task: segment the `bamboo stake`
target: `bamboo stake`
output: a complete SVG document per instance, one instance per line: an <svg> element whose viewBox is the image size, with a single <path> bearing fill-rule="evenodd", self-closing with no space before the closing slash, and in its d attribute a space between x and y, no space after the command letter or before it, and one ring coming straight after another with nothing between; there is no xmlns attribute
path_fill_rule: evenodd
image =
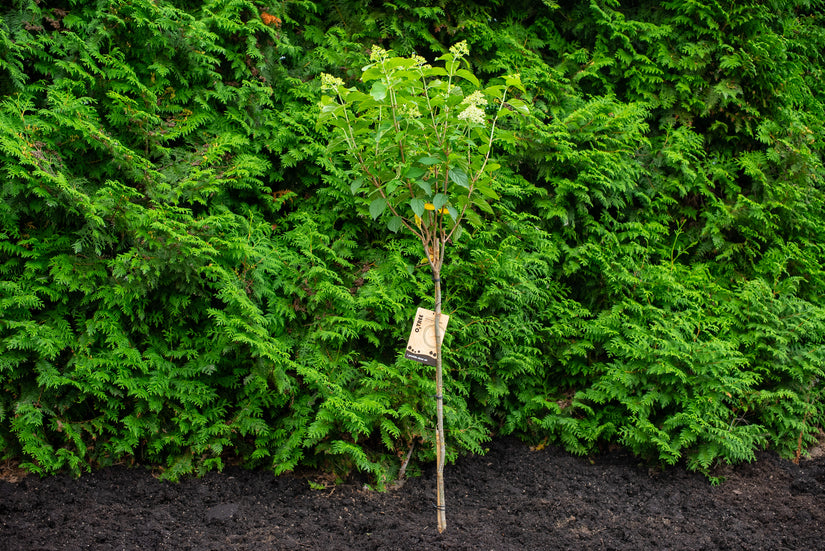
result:
<svg viewBox="0 0 825 551"><path fill-rule="evenodd" d="M435 291L435 317L436 365L436 396L437 414L436 445L437 495L437 510L438 530L441 534L446 528L446 510L444 480L445 446L443 415L443 392L441 330L440 326L441 306L441 293L440 270L434 269L433 276Z"/></svg>

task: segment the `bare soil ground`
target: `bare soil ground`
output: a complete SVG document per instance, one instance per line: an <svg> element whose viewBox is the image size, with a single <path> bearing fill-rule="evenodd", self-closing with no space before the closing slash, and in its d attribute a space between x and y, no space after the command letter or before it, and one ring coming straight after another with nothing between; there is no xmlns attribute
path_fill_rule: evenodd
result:
<svg viewBox="0 0 825 551"><path fill-rule="evenodd" d="M819 456L796 465L769 452L759 454L757 461L726 470L724 483L713 487L704 476L677 467L663 471L649 468L627 453L615 452L589 459L573 457L554 447L535 452L516 440L504 439L493 442L487 455L465 457L446 469L448 531L440 535L435 528L435 474L429 470L393 491L371 492L358 483L312 490L308 479L233 468L176 484L159 481L144 469L109 468L75 479L65 476L42 478L31 475L16 480L8 470L0 483L0 550L315 550L421 550L444 549L479 550L573 549L636 550L825 550L825 457Z"/></svg>

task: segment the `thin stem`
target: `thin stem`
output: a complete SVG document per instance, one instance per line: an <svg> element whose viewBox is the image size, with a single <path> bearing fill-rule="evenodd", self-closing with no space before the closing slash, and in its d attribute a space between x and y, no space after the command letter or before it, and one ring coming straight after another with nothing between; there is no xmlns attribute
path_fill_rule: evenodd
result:
<svg viewBox="0 0 825 551"><path fill-rule="evenodd" d="M477 181L483 173L490 158L492 149L492 145L494 137L495 128L501 111L505 103L507 89L505 89L500 101L500 103L495 116L491 124L490 136L488 140L487 152L481 167L478 171L473 179L473 182Z"/></svg>
<svg viewBox="0 0 825 551"><path fill-rule="evenodd" d="M403 481L406 471L407 466L412 456L415 447L416 441L413 439L405 458L401 464L398 475L399 480Z"/></svg>
<svg viewBox="0 0 825 551"><path fill-rule="evenodd" d="M347 143L348 148L352 151L356 148L354 134L351 123L349 119L348 111L345 107L344 112L344 117L346 121L347 125L347 129L349 132L345 132L345 136ZM338 97L342 104L342 105L346 106L346 102L338 91Z"/></svg>
<svg viewBox="0 0 825 551"><path fill-rule="evenodd" d="M419 238L424 239L423 231L417 231L409 222L407 218L399 214L395 208L391 203L381 184L380 178L372 174L367 165L362 161L359 153L353 155L359 160L359 166L367 177L373 184L381 196L383 198L387 201L387 205L394 216L396 216L400 218L403 225L412 233Z"/></svg>
<svg viewBox="0 0 825 551"><path fill-rule="evenodd" d="M433 125L433 129L436 130L436 137L438 124L436 118L435 111L432 106L431 101L429 94L429 88L425 75L424 77L423 69L419 69L419 73L421 76L422 83L424 94L426 101L428 110Z"/></svg>
<svg viewBox="0 0 825 551"><path fill-rule="evenodd" d="M449 98L452 86L452 81L457 61L454 59L450 61L450 70L448 73L448 79L445 98L444 99L444 105L443 109L444 115L444 132L439 141L443 144L447 141L447 137L449 120Z"/></svg>
<svg viewBox="0 0 825 551"><path fill-rule="evenodd" d="M390 73L386 70L385 61L382 61L382 66L384 70L388 94L389 94L391 111L393 119L393 128L396 134L400 133L400 125L398 119L398 106L395 92L390 77ZM405 163L405 150L403 142L399 138L398 143L399 153L402 163Z"/></svg>

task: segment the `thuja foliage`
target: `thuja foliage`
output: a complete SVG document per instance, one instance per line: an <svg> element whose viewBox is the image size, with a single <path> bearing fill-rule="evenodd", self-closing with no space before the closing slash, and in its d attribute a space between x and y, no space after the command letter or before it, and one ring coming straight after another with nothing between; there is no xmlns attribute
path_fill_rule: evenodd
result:
<svg viewBox="0 0 825 551"><path fill-rule="evenodd" d="M466 61L483 89L518 71L529 113L507 120L514 140L502 143L492 190L498 198L453 245L444 272L444 311L452 316L444 349L448 459L468 450L478 452L492 435L511 433L535 442L554 441L582 455L616 443L654 461L709 471L718 463L748 460L764 446L793 458L811 444L823 422L823 179L825 6L821 0L718 2L357 2L353 1L268 3L259 0L46 2L18 0L0 10L0 441L4 456L22 458L29 469L43 473L123 462L152 464L167 477L219 468L230 458L282 472L301 466L370 473L379 484L395 475L410 449L419 462L433 459L434 384L425 368L400 356L415 308L430 299L432 283L415 236L388 233L349 190L354 179L326 153L332 134L316 126L322 72L355 87L374 44L406 57L438 58L463 39L470 46Z"/></svg>

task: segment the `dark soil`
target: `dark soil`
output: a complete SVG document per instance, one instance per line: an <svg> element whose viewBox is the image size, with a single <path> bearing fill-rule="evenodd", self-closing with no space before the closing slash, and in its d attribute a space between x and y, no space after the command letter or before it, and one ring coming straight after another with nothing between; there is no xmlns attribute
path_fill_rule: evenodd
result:
<svg viewBox="0 0 825 551"><path fill-rule="evenodd" d="M232 469L175 484L159 481L143 469L110 468L75 479L64 476L41 478L30 475L16 482L0 481L0 550L242 550L357 549L413 550L448 549L485 550L561 549L672 550L728 549L803 550L825 549L825 456L794 464L766 451L755 462L729 469L721 486L712 486L704 475L686 472L683 468L652 470L620 451L590 459L573 457L553 447L534 452L517 441L504 439L492 443L488 455L465 457L446 469L448 531L438 534L433 504L435 480L432 470L407 481L402 488L380 493L352 484L313 490L306 478Z"/></svg>

